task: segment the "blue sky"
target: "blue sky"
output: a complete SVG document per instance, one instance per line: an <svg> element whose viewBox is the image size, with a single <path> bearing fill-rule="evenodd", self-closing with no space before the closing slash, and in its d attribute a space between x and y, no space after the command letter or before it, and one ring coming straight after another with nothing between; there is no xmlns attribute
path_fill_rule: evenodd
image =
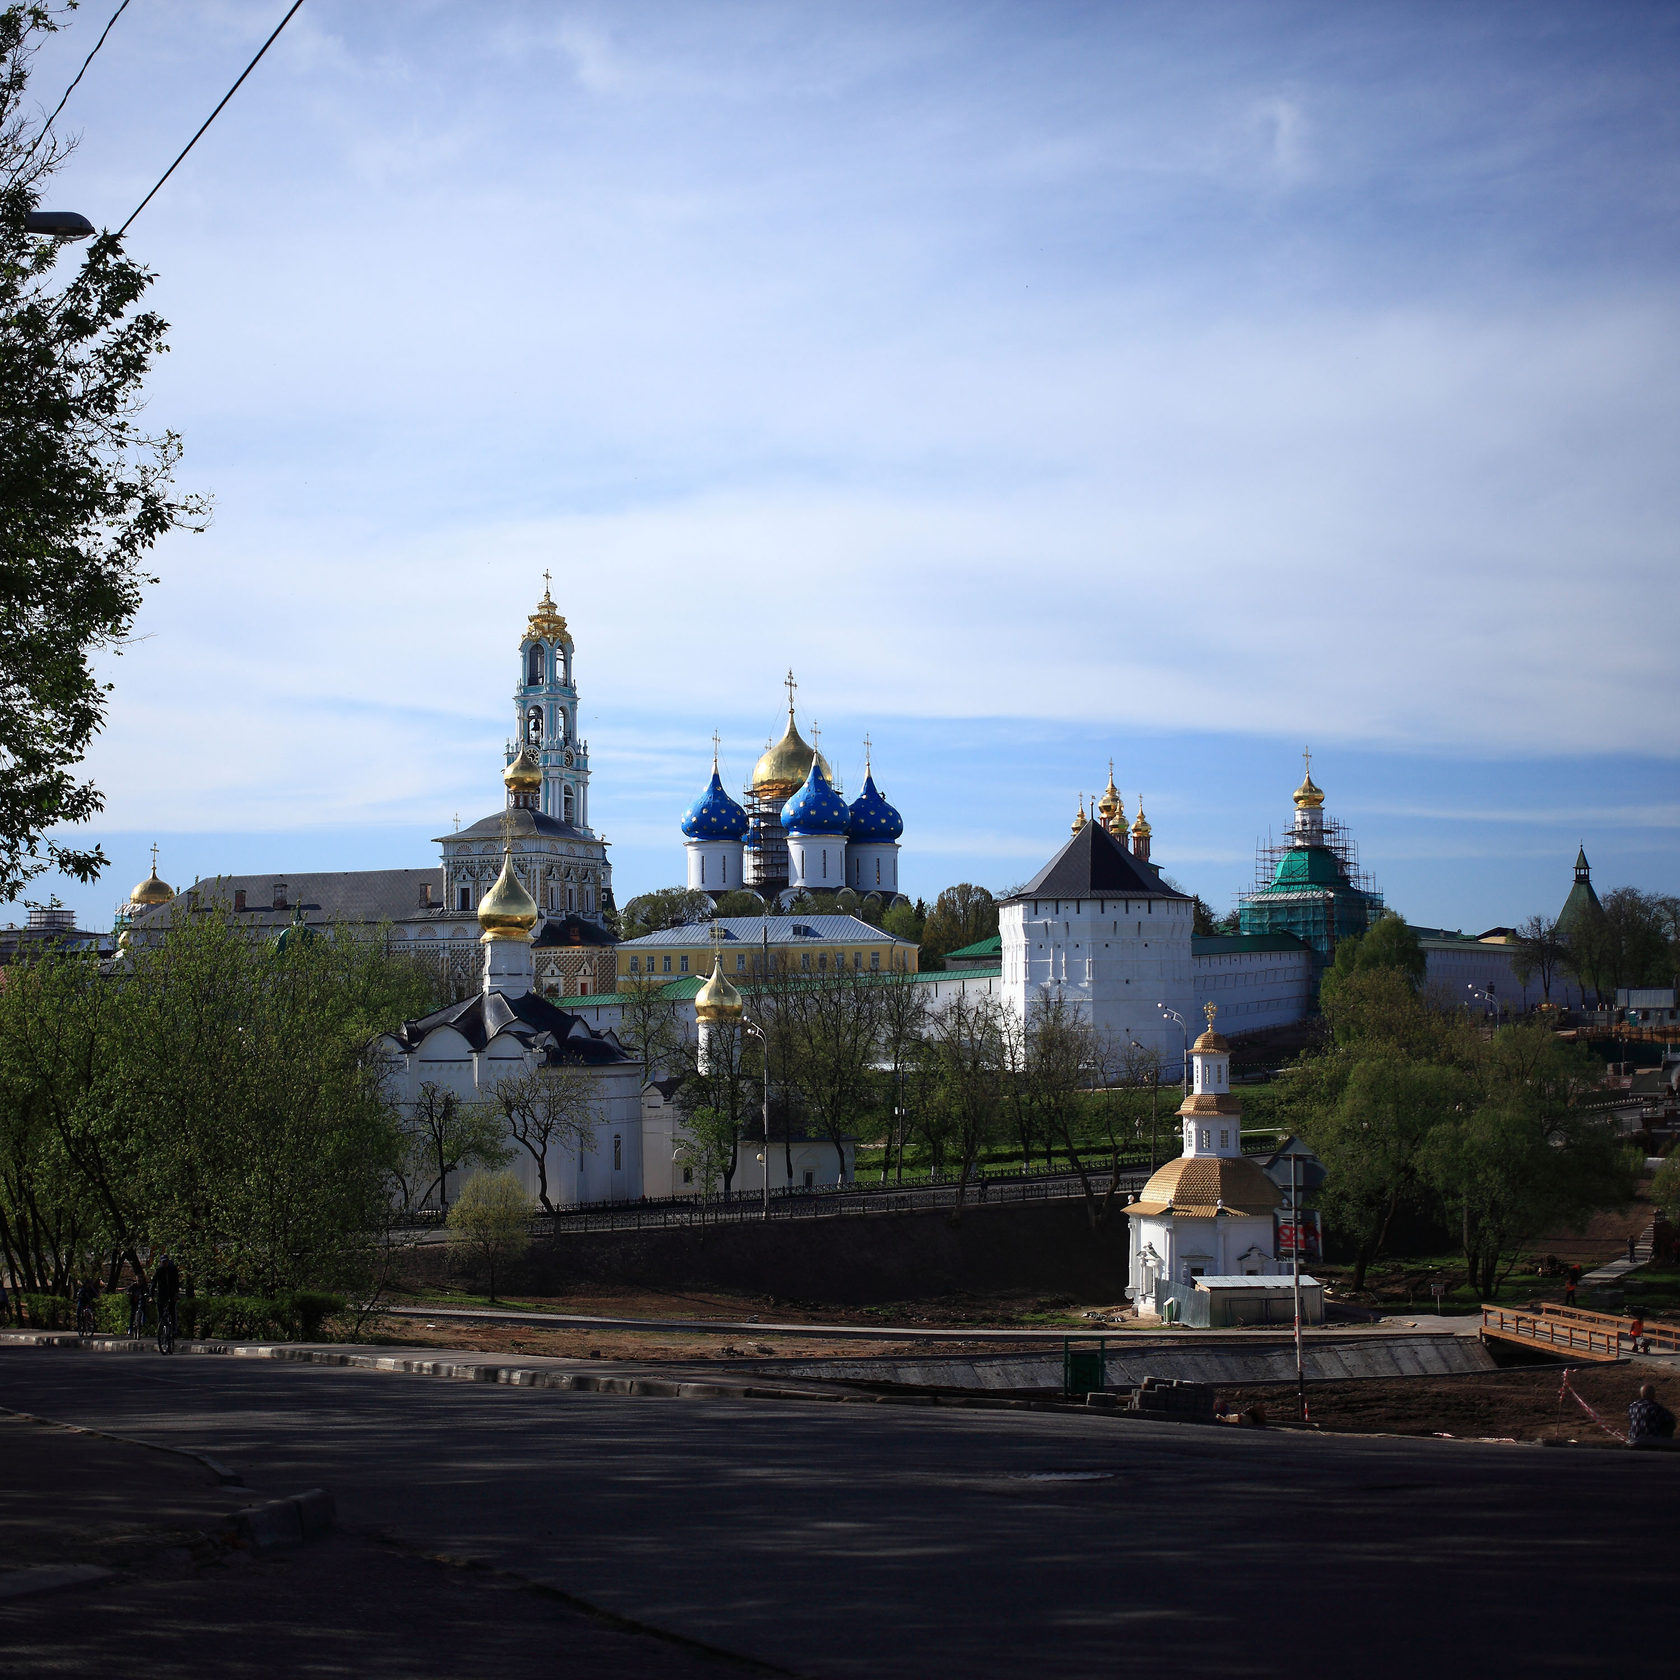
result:
<svg viewBox="0 0 1680 1680"><path fill-rule="evenodd" d="M1223 908L1250 878L1255 838L1285 822L1302 746L1390 901L1418 921L1478 929L1560 905L1580 841L1600 882L1680 891L1679 527L1680 13L1666 6L1428 5L359 5L312 0L129 236L173 328L149 414L184 437L183 483L216 497L211 531L168 540L92 760L113 869L91 889L40 882L102 924L158 839L164 875L430 863L429 838L496 805L519 631L548 567L576 638L597 825L613 843L619 898L681 877L675 818L704 779L714 726L736 783L777 721L782 671L799 674L801 715L854 786L867 730L882 787L906 813L905 886L1018 882L1052 851L1112 754L1130 806L1141 788L1167 871ZM231 81L284 8L182 1L125 13L62 118L82 135L52 202L118 225ZM109 13L90 7L38 58L35 91L50 107Z"/></svg>

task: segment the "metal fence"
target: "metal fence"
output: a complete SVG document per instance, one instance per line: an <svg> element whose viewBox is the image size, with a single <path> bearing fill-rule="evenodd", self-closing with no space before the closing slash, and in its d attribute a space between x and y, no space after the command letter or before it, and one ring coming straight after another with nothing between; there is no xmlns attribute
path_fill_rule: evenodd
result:
<svg viewBox="0 0 1680 1680"><path fill-rule="evenodd" d="M762 1222L766 1211L763 1195L749 1192L726 1201L689 1199L584 1206L542 1215L533 1221L533 1235L544 1236L583 1232L711 1226ZM771 1191L767 1216L773 1220L807 1219L907 1212L957 1206L960 1188L953 1180L913 1187L864 1189L853 1186ZM962 1198L966 1206L987 1206L1067 1199L1085 1194L1079 1175L1066 1173L1025 1178L991 1177L970 1181ZM1149 1176L1148 1168L1120 1172L1116 1195L1141 1188ZM1113 1174L1106 1170L1086 1175L1098 1196L1107 1191Z"/></svg>

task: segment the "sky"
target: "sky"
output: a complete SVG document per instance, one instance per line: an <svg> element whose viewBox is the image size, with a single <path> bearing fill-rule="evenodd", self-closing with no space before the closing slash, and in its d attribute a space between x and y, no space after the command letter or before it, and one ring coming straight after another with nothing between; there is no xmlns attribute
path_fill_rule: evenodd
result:
<svg viewBox="0 0 1680 1680"><path fill-rule="evenodd" d="M1436 4L636 4L310 0L127 237L172 328L146 417L182 436L181 484L215 499L209 531L166 538L131 643L105 660L110 717L87 762L107 802L88 830L114 860L98 883L35 882L103 927L158 843L164 878L434 864L433 838L497 808L521 631L548 572L575 639L595 827L611 842L618 899L682 880L679 815L705 783L714 728L732 789L782 722L784 672L797 675L800 718L855 793L868 734L878 783L905 815L901 885L926 896L962 878L1005 889L1040 867L1113 762L1130 810L1141 792L1165 872L1224 911L1253 879L1256 842L1287 824L1303 750L1388 902L1418 923L1477 930L1560 908L1582 843L1598 883L1680 892L1680 294L1680 9L1662 5ZM136 0L59 119L80 143L44 202L120 226L280 18L281 1ZM31 92L50 110L115 6L91 0L37 57Z"/></svg>

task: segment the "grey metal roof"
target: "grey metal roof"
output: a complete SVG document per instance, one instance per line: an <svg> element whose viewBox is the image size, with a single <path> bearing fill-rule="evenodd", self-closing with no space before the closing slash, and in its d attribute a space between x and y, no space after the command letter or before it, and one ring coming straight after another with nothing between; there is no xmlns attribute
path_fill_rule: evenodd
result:
<svg viewBox="0 0 1680 1680"><path fill-rule="evenodd" d="M540 811L517 807L508 812L499 811L453 833L435 837L435 842L441 844L462 839L501 839L504 814L513 816L513 835L517 838L539 835L551 838L574 840L594 844L602 844L593 835Z"/></svg>
<svg viewBox="0 0 1680 1680"><path fill-rule="evenodd" d="M1253 1289L1290 1292L1294 1281L1289 1273L1262 1276L1246 1275L1206 1275L1195 1277L1192 1281L1195 1287L1213 1289ZM1301 1287L1318 1287L1318 1281L1304 1273L1300 1277Z"/></svg>
<svg viewBox="0 0 1680 1680"><path fill-rule="evenodd" d="M549 1061L599 1064L631 1061L613 1031L593 1029L582 1017L563 1010L534 992L511 998L500 992L479 993L404 1025L389 1035L409 1051L417 1049L431 1032L447 1025L463 1035L474 1050L481 1050L502 1031L530 1043L545 1033L552 1041Z"/></svg>
<svg viewBox="0 0 1680 1680"><path fill-rule="evenodd" d="M139 928L166 928L173 924L175 911L193 902L225 908L238 926L281 928L292 923L295 907L302 906L306 923L374 923L413 919L429 913L421 901L421 884L431 885L431 909L441 912L445 876L442 868L287 873L283 871L211 877L184 889L170 903L137 911L131 920ZM285 907L274 907L274 889L279 882L285 885ZM237 894L245 892L245 909L236 911Z"/></svg>
<svg viewBox="0 0 1680 1680"><path fill-rule="evenodd" d="M896 937L853 916L842 914L816 915L791 915L787 916L719 918L715 920L659 930L623 943L625 948L633 951L643 947L702 946L709 944L716 928L724 946L761 945L767 926L771 946L820 944L884 944L911 947L915 942Z"/></svg>

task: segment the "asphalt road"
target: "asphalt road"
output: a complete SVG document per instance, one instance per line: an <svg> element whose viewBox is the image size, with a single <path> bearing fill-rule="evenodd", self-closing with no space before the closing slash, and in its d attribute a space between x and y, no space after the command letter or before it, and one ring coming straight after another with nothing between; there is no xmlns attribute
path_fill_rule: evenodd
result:
<svg viewBox="0 0 1680 1680"><path fill-rule="evenodd" d="M24 1349L0 1352L0 1405L214 1453L265 1492L328 1486L345 1524L384 1532L422 1550L494 1564L629 1618L812 1676L1207 1674L1233 1675L1606 1674L1672 1662L1672 1512L1680 1487L1680 1457L1131 1424L1097 1416L624 1398L201 1357L164 1360Z"/></svg>

